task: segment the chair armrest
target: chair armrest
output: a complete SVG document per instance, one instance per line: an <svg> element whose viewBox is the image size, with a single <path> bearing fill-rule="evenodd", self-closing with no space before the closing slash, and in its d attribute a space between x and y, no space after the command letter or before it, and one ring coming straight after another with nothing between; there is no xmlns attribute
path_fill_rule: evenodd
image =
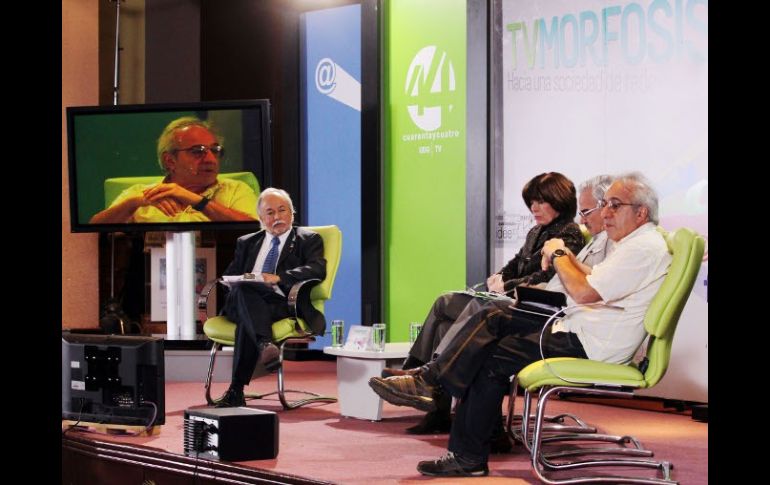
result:
<svg viewBox="0 0 770 485"><path fill-rule="evenodd" d="M287 299L288 306L291 313L295 318L299 318L297 311L297 301L299 297L300 290L308 283L314 283L316 284L321 282L321 280L316 278L317 279L310 279L301 281L293 285L290 290Z"/></svg>
<svg viewBox="0 0 770 485"><path fill-rule="evenodd" d="M307 291L315 285L321 282L323 280L317 279L310 279L301 281L293 285L289 292L287 299L287 302L290 313L294 316L295 324L295 330L300 336L290 338L297 339L311 337L313 333L306 333L299 327L298 320L299 318L297 304L300 296L300 292L303 288L307 288ZM294 340L294 343L299 343L299 340ZM314 339L306 341L309 343L314 340ZM308 303L309 301L309 294L308 296Z"/></svg>
<svg viewBox="0 0 770 485"><path fill-rule="evenodd" d="M217 278L206 283L199 295L197 301L197 305L199 316L201 322L205 322L208 318L208 299L210 294L212 290L221 279L222 278Z"/></svg>

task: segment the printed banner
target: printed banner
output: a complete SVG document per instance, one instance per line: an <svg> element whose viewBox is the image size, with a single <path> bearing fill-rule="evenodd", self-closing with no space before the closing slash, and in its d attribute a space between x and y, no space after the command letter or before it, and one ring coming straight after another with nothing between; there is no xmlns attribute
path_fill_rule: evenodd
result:
<svg viewBox="0 0 770 485"><path fill-rule="evenodd" d="M302 50L303 74L302 85L303 181L308 225L337 225L342 232L343 242L342 255L333 290L334 297L324 304L328 329L333 318L344 320L346 329L361 321L361 129L360 119L361 91L361 9L360 4L308 12L302 16ZM326 336L311 344L311 348L323 348L331 343L330 336Z"/></svg>
<svg viewBox="0 0 770 485"><path fill-rule="evenodd" d="M410 321L423 321L436 297L444 291L464 288L465 280L466 74L466 2L462 0L391 0L385 3L386 29L384 41L385 59L385 212L385 318L389 331L388 342L407 341Z"/></svg>
<svg viewBox="0 0 770 485"><path fill-rule="evenodd" d="M494 197L498 211L493 214L491 239L495 242L490 271L497 271L518 251L534 222L520 195L525 182L541 172L561 171L577 185L594 175L638 171L648 177L659 193L661 227L671 230L685 225L708 237L708 1L699 0L587 1L538 1L502 0L502 59L492 60L502 67L503 161L493 179L503 181ZM674 347L693 346L682 351L688 361L677 367L673 356L671 367L696 374L676 386L680 398L707 402L707 384L692 385L707 376L707 298L708 264L706 254L698 280L680 321Z"/></svg>

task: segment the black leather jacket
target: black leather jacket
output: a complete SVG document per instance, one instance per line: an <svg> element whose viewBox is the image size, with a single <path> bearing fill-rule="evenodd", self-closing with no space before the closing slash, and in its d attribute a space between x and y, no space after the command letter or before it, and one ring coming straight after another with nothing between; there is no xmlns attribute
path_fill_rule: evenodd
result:
<svg viewBox="0 0 770 485"><path fill-rule="evenodd" d="M570 219L561 218L553 221L546 226L535 225L528 233L524 244L516 255L498 272L502 274L506 293L510 291L517 286L523 284L533 285L549 281L556 272L552 265L546 272L541 269L541 251L546 241L553 238L561 238L567 247L576 255L585 244L585 239L578 225Z"/></svg>

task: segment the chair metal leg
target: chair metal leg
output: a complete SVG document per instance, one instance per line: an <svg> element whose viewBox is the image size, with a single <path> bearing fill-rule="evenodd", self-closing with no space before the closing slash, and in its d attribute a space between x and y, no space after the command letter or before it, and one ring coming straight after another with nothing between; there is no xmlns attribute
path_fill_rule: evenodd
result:
<svg viewBox="0 0 770 485"><path fill-rule="evenodd" d="M549 443L571 441L606 442L618 445L611 447L587 447L556 451L543 452L543 465L549 469L558 469L559 465L550 460L556 458L564 458L569 456L592 455L598 454L643 457L651 457L655 454L650 450L646 450L636 438L629 436L619 436L602 434L598 433L596 428L587 424L579 417L568 413L544 417L543 433L549 433L541 439L543 443ZM524 398L524 407L522 415L513 415L513 404L509 401L509 415L506 428L509 434L514 440L523 444L527 450L531 453L532 429L536 417L532 412L532 396L529 391L525 391ZM566 418L574 421L577 425L573 426L563 424ZM509 397L515 400L517 390L513 388ZM525 423L522 418L523 414L530 417Z"/></svg>
<svg viewBox="0 0 770 485"><path fill-rule="evenodd" d="M337 402L337 398L332 396L325 396L315 393L307 391L289 389L285 389L285 383L283 366L284 356L284 346L288 343L306 343L314 340L303 338L288 338L281 343L279 347L279 360L280 364L277 370L277 384L278 390L263 394L245 394L246 399L260 399L277 394L280 402L285 410L291 410L312 403L332 403ZM296 393L308 395L310 397L299 399L295 401L289 401L286 397L286 393Z"/></svg>
<svg viewBox="0 0 770 485"><path fill-rule="evenodd" d="M560 392L569 392L572 388L564 387L552 387L542 392L538 402L532 441L531 457L533 469L538 478L545 483L552 484L601 483L669 484L679 483L671 479L670 472L673 466L670 462L628 458L584 460L580 461L555 463L548 459L559 455L544 454L542 448L543 444L550 439L543 436L543 428L546 404L552 394ZM606 476L588 476L565 479L555 479L545 475L545 470L565 470L595 466L626 466L659 469L664 477L660 478ZM630 393L622 391L593 390L579 389L584 392L622 397ZM564 451L561 456L573 456L585 453L592 453L589 449ZM573 435L575 440L591 440L590 435ZM570 435L553 437L553 442L565 438L569 439ZM631 447L628 452L624 453L632 456L636 453ZM604 435L597 435L595 440L603 441ZM613 453L602 448L598 453Z"/></svg>
<svg viewBox="0 0 770 485"><path fill-rule="evenodd" d="M207 375L205 383L205 397L208 404L210 406L215 404L215 401L212 399L210 390L214 366L217 352L221 346L218 342L213 342L212 348L210 352L210 358Z"/></svg>
<svg viewBox="0 0 770 485"><path fill-rule="evenodd" d="M510 437L516 442L522 443L527 449L531 451L530 440L531 442L531 424L534 422L535 416L531 414L531 397L529 393L525 391L524 400L524 409L521 415L514 414L514 408L515 402L518 392L518 379L513 375L508 404L508 413L506 423L506 429ZM590 434L598 432L596 428L589 425L576 415L566 413L553 416L546 416L544 419L549 423L544 425L544 431L550 433L583 433ZM568 425L564 424L566 418L574 421L575 425ZM529 420L525 423L521 416L529 416Z"/></svg>
<svg viewBox="0 0 770 485"><path fill-rule="evenodd" d="M289 338L279 345L279 359L280 365L277 371L277 390L263 394L251 393L245 393L244 398L248 400L257 400L277 394L280 401L284 409L288 410L297 408L308 404L317 402L326 403L332 403L337 402L337 398L332 396L325 396L315 393L307 391L289 389L285 389L283 368L284 354L284 346L288 343L296 343L313 341L306 338ZM220 343L214 342L211 350L209 364L205 384L205 397L208 405L212 406L216 404L216 400L211 397L211 384L217 351L222 347ZM296 393L308 395L309 397L290 402L286 397L286 393Z"/></svg>
<svg viewBox="0 0 770 485"><path fill-rule="evenodd" d="M278 387L277 394L282 405L286 410L298 408L307 404L316 402L329 403L337 402L337 398L332 396L325 396L312 392L299 390L285 389L284 384L283 362L284 358L284 346L289 343L298 341L290 338L281 343L279 357L281 364L277 372L277 381ZM295 401L287 401L285 394L289 392L304 394L311 397L299 399Z"/></svg>

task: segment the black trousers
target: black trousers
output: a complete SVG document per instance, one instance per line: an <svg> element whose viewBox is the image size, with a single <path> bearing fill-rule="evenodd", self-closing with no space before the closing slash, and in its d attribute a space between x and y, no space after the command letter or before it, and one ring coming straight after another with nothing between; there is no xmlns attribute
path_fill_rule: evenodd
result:
<svg viewBox="0 0 770 485"><path fill-rule="evenodd" d="M499 427L500 412L503 400L509 389L510 377L531 363L541 359L539 342L541 330L547 318L514 310L503 310L499 308L486 308L473 316L447 347L430 366L431 374L436 376L444 389L460 399L450 434L449 450L475 461L486 462L489 454L489 443L496 426ZM549 328L544 336L543 349L546 357L587 357L581 343L575 334L566 332L552 333Z"/></svg>
<svg viewBox="0 0 770 485"><path fill-rule="evenodd" d="M232 384L244 386L249 384L258 360L259 354L257 343L261 340L272 340L272 323L290 315L286 298L274 292L264 285L239 284L233 286L227 296L224 307L224 315L236 325L235 343L232 373Z"/></svg>

